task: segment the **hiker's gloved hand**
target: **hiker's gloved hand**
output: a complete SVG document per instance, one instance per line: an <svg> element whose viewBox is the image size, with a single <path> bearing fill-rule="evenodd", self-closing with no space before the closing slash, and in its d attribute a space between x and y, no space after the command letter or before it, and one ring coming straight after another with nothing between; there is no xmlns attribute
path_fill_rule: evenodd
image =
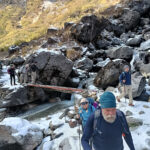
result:
<svg viewBox="0 0 150 150"><path fill-rule="evenodd" d="M127 82L125 81L127 80L123 80L123 83Z"/></svg>

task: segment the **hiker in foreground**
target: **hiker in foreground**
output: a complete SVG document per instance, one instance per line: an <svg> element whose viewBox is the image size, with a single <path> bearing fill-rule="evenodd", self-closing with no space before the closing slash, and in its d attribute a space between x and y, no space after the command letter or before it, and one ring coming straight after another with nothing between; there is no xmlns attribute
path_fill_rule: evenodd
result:
<svg viewBox="0 0 150 150"><path fill-rule="evenodd" d="M129 106L134 106L133 103L132 88L131 78L131 74L129 70L130 70L128 65L125 65L124 68L124 72L122 72L122 75L121 73L119 80L120 78L120 83L122 87L122 91L120 95L117 97L117 101L120 102L120 99L126 96L127 94L129 97Z"/></svg>
<svg viewBox="0 0 150 150"><path fill-rule="evenodd" d="M95 110L95 108L90 104L89 103L87 99L86 98L82 98L80 102L80 106L81 105L79 109L79 112L80 118L82 121L82 128L84 129L86 123L89 117Z"/></svg>
<svg viewBox="0 0 150 150"><path fill-rule="evenodd" d="M122 136L123 136L126 142L130 149L131 150L135 150L132 138L124 113L119 110L116 110L116 100L114 94L110 92L106 92L100 97L101 110L96 110L95 113L90 116L85 126L83 135L81 140L82 144L84 150L92 150L92 148L89 144L90 139L92 138L94 150L122 150L124 149L123 145L123 141Z"/></svg>
<svg viewBox="0 0 150 150"><path fill-rule="evenodd" d="M10 68L9 67L7 71L8 73L9 75L10 73L10 83L12 86L14 80L14 85L16 85L15 80L15 76L16 72L15 71L15 67L13 63L12 65L11 63Z"/></svg>

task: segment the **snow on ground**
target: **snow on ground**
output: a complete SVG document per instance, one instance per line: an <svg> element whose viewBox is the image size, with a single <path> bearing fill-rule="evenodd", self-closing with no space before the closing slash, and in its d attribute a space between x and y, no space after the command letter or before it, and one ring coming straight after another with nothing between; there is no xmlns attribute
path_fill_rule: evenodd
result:
<svg viewBox="0 0 150 150"><path fill-rule="evenodd" d="M128 106L128 99L126 99L126 103L124 97L121 101L121 103L117 103L117 108L121 110L125 113L127 110L132 112L133 113L132 117L143 120L143 125L137 128L133 129L131 129L131 131L136 150L141 150L143 149L150 150L150 146L148 144L148 139L150 139L150 135L149 137L147 133L149 131L150 133L150 116L149 118L150 110L150 103L146 102L140 102L134 101L135 107L132 107ZM60 143L64 138L68 138L74 142L71 138L73 136L79 136L77 133L77 131L78 127L71 129L67 123L65 123L65 119L60 120L59 117L60 116L62 112L59 112L59 113L52 115L51 115L47 117L51 117L52 124L63 123L65 124L54 132L59 133L63 132L65 134L59 138L52 141L51 142L49 137L48 137L43 140L44 144L44 150L49 150L50 146L51 147L58 149ZM42 118L38 120L35 120L31 123L35 124L41 128L41 129L45 129L49 127L49 124L50 120L46 120L46 118ZM80 150L79 147L79 141L78 139L74 145L72 150ZM124 140L124 150L129 150L128 146L127 145ZM140 115L139 113L140 111L144 111L145 113ZM114 91L115 96L116 95L118 95L118 91ZM149 108L142 107L145 105L149 107ZM71 107L72 109L74 108L72 107Z"/></svg>
<svg viewBox="0 0 150 150"><path fill-rule="evenodd" d="M7 88L11 90L14 89L15 90L23 86L20 85L20 83L18 83L18 79L16 75L16 84L18 85L15 85L11 86L10 81L10 76L7 72L7 70L9 67L10 66L5 67L7 66L3 66L2 72L3 72L2 76L0 76L0 84L1 82L3 86L1 87L3 88ZM16 71L17 73L17 70Z"/></svg>

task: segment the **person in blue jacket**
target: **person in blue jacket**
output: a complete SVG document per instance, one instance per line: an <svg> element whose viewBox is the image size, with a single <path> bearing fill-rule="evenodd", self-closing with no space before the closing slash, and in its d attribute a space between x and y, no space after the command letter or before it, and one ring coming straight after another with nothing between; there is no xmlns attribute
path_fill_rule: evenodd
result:
<svg viewBox="0 0 150 150"><path fill-rule="evenodd" d="M120 99L126 96L127 94L129 97L129 106L134 106L133 103L132 88L131 76L131 72L129 71L130 69L128 65L125 65L124 68L124 72L122 72L119 78L121 86L122 86L122 90L121 94L117 97L118 102L120 102Z"/></svg>
<svg viewBox="0 0 150 150"><path fill-rule="evenodd" d="M122 136L125 140L130 150L135 150L132 138L124 113L119 110L116 110L116 100L114 94L110 92L104 92L100 99L101 106L101 110L96 110L95 113L90 116L85 126L83 135L81 140L82 144L84 150L93 150L91 149L94 148L94 150L122 150L124 149ZM89 142L91 139L91 137L93 142L93 147L92 148L90 145Z"/></svg>
<svg viewBox="0 0 150 150"><path fill-rule="evenodd" d="M80 102L80 106L79 111L80 119L82 120L82 124L83 130L89 117L95 110L95 108L90 104L89 103L87 99L86 98L82 98Z"/></svg>

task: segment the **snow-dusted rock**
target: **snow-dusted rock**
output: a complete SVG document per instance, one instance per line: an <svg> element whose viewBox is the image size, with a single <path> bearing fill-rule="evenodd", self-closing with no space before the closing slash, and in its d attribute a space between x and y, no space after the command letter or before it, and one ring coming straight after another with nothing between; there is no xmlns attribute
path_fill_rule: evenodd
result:
<svg viewBox="0 0 150 150"><path fill-rule="evenodd" d="M140 46L141 50L145 51L149 49L150 49L150 39L144 42L142 42Z"/></svg>
<svg viewBox="0 0 150 150"><path fill-rule="evenodd" d="M127 117L127 121L129 125L129 127L137 127L142 125L143 123L144 122L140 119L139 119L132 117Z"/></svg>
<svg viewBox="0 0 150 150"><path fill-rule="evenodd" d="M43 134L40 128L35 125L32 124L28 121L27 120L15 117L10 117L12 118L7 118L3 120L0 124L2 127L2 125L9 128L9 134L7 133L10 137L14 137L13 138L17 144L19 144L21 146L22 150L33 150L35 148L41 143L43 138Z"/></svg>

